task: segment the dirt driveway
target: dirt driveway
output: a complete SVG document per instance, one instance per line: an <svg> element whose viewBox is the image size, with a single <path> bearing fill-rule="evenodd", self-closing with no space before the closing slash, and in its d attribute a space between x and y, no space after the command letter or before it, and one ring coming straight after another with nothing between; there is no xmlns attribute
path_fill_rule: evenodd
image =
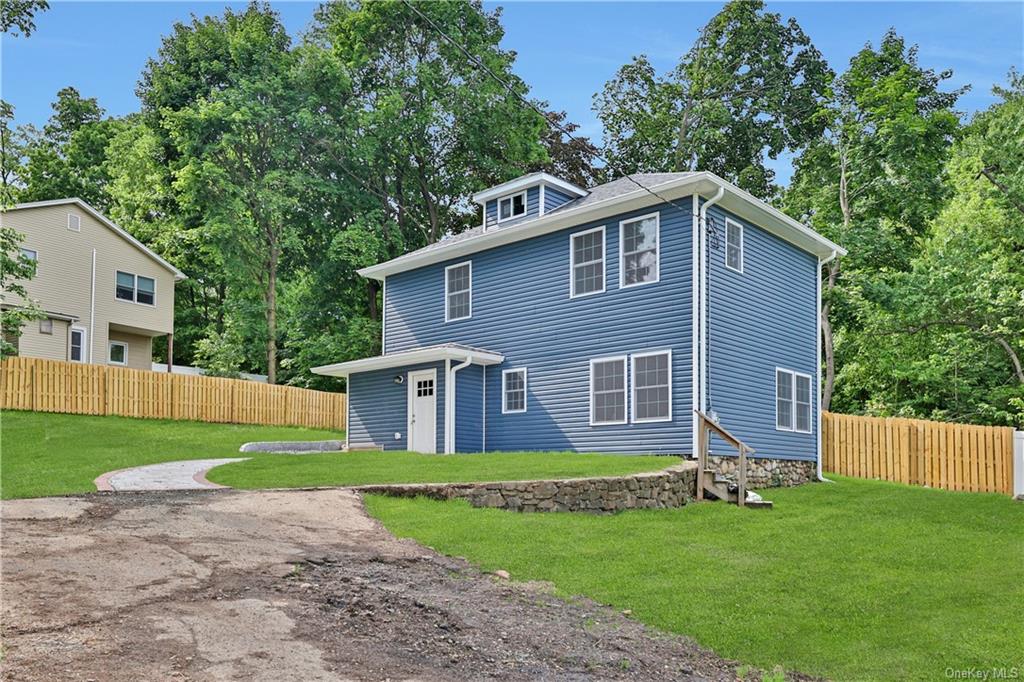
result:
<svg viewBox="0 0 1024 682"><path fill-rule="evenodd" d="M2 507L2 677L6 680L210 680L555 679L735 679L734 666L687 641L654 633L616 612L584 600L568 602L552 596L544 586L519 584L482 574L464 561L442 557L410 541L398 541L364 513L359 497L342 489L313 491L126 493L3 502Z"/></svg>

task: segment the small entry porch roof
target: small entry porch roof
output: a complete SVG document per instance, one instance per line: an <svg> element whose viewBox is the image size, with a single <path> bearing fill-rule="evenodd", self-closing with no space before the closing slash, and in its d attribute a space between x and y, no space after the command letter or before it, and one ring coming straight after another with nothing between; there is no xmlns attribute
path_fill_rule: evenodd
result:
<svg viewBox="0 0 1024 682"><path fill-rule="evenodd" d="M377 370L397 368L417 364L448 360L467 361L481 365L493 365L502 363L505 357L499 353L460 344L451 343L413 349L389 354L311 368L312 373L328 376L346 377L352 374Z"/></svg>

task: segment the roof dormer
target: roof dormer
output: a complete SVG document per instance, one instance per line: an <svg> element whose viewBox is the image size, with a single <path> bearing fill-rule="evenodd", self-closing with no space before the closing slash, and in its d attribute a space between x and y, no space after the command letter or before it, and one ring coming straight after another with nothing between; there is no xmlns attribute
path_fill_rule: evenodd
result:
<svg viewBox="0 0 1024 682"><path fill-rule="evenodd" d="M529 174L501 184L473 195L472 200L482 206L484 228L505 227L542 216L564 204L587 194L587 190L543 172Z"/></svg>

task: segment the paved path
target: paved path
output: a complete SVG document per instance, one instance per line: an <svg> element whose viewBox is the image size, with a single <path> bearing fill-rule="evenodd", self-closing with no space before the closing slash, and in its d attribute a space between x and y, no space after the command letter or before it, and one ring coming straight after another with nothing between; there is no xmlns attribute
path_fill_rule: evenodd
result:
<svg viewBox="0 0 1024 682"><path fill-rule="evenodd" d="M130 468L105 473L94 481L98 491L148 491L212 489L225 487L208 481L205 477L205 473L216 466L236 462L244 461L251 458L224 458L218 459L191 460L170 462Z"/></svg>

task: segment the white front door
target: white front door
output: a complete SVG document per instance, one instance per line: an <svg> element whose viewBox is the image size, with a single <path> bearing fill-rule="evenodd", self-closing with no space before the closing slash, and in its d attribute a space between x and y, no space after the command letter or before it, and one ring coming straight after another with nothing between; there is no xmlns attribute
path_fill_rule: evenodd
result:
<svg viewBox="0 0 1024 682"><path fill-rule="evenodd" d="M408 449L413 452L430 453L436 453L436 369L409 372L408 377Z"/></svg>

